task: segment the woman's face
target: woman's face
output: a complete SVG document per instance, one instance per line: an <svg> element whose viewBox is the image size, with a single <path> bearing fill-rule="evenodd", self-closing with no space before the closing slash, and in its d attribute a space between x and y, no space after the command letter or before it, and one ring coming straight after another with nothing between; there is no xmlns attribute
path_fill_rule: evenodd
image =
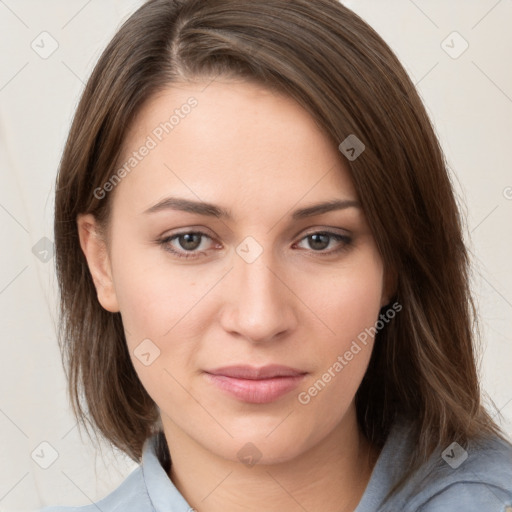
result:
<svg viewBox="0 0 512 512"><path fill-rule="evenodd" d="M119 168L127 163L119 184L102 188L97 194L113 194L107 258L94 257L93 245L101 242L92 236L87 250L86 227L92 216L80 218L82 243L94 275L100 301L107 310L121 312L131 359L142 384L159 407L166 431L191 440L223 458L236 461L247 450L265 462L290 460L334 433L355 412L354 397L369 362L373 340L366 330L375 326L381 306L387 303L382 262L342 156L306 112L292 100L247 82L215 81L209 85L182 84L157 95L145 106L128 134Z"/></svg>

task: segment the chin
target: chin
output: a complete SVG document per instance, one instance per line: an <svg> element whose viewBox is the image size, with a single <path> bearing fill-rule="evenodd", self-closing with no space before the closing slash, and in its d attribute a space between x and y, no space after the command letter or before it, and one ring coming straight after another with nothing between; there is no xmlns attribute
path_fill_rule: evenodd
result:
<svg viewBox="0 0 512 512"><path fill-rule="evenodd" d="M233 439L226 439L224 443L216 443L210 445L211 441L207 440L206 447L224 459L243 464L249 467L256 465L271 465L289 462L299 456L310 448L308 440L311 444L311 440L307 433L296 433L292 435L284 431L279 434L277 432L267 435L268 431L254 431L253 435L249 432L239 435L234 435Z"/></svg>

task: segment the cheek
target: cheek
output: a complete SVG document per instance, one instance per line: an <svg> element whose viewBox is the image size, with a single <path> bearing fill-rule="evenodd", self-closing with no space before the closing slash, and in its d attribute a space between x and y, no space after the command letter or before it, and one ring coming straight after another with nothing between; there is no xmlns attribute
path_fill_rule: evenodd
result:
<svg viewBox="0 0 512 512"><path fill-rule="evenodd" d="M186 381L183 374L191 365L199 346L204 323L196 320L197 313L200 309L201 299L211 285L209 280L204 282L179 268L172 268L164 262L150 261L146 253L133 251L129 257L119 258L116 268L116 289L127 345L134 368L143 386L157 404L170 402L179 407L187 408L187 395L178 384Z"/></svg>
<svg viewBox="0 0 512 512"><path fill-rule="evenodd" d="M337 269L331 273L327 273L312 286L309 279L310 290L309 297L311 308L318 320L319 329L323 326L323 333L324 347L331 351L344 352L350 345L351 341L355 339L368 328L374 325L377 320L381 305L383 286L383 269L380 261L372 251L367 251L364 258L354 258L353 263Z"/></svg>
<svg viewBox="0 0 512 512"><path fill-rule="evenodd" d="M188 320L189 315L201 301L211 287L215 284L216 278L215 271L203 276L191 266L170 265L165 250L157 248L139 247L135 244L131 250L126 249L122 254L118 254L113 263L116 294L123 319L123 323L131 344L136 343L138 339L149 338L157 340L164 338L180 327L182 322ZM189 329L194 327L188 324Z"/></svg>
<svg viewBox="0 0 512 512"><path fill-rule="evenodd" d="M366 370L372 353L375 328L381 306L383 275L381 263L370 251L367 258L358 260L357 265L351 265L339 270L315 288L316 292L310 299L312 306L317 314L317 326L311 336L315 341L312 352L316 357L315 371L302 390L302 394L297 398L300 404L318 409L320 414L327 420L337 421L338 417L353 399Z"/></svg>
<svg viewBox="0 0 512 512"><path fill-rule="evenodd" d="M208 295L225 272L223 268L214 268L202 273L192 266L170 265L164 252L135 248L118 257L115 277L117 294L128 348L134 367L143 386L157 404L170 403L186 408L189 395L181 388L196 370L198 356L209 325L214 321L212 309L208 304Z"/></svg>

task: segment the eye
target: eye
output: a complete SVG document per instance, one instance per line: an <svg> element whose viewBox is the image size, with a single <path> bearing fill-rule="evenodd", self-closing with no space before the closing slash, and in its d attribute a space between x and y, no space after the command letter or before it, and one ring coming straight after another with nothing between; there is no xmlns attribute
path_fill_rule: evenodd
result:
<svg viewBox="0 0 512 512"><path fill-rule="evenodd" d="M204 232L196 231L191 231L189 232L183 232L168 236L158 241L159 244L162 245L165 250L181 258L196 258L202 255L206 255L206 250L210 249L213 241L213 239Z"/></svg>
<svg viewBox="0 0 512 512"><path fill-rule="evenodd" d="M351 244L352 240L349 236L327 231L316 232L311 233L302 238L300 242L296 244L296 246L307 249L311 249L315 252L323 254L332 254L337 253L347 248L347 246ZM308 247L304 247L305 243ZM327 248L331 249L326 251Z"/></svg>
<svg viewBox="0 0 512 512"><path fill-rule="evenodd" d="M207 250L223 248L221 244L215 241L206 233L199 231L187 231L167 236L157 241L166 251L179 258L198 258L207 255ZM308 234L293 246L309 250L324 256L335 254L347 249L352 242L351 237L338 233L327 231L319 231Z"/></svg>

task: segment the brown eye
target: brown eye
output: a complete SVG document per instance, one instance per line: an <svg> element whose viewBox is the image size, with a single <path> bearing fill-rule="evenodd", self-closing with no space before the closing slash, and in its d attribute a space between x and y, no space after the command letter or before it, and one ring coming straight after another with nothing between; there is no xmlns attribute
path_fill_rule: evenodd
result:
<svg viewBox="0 0 512 512"><path fill-rule="evenodd" d="M311 233L302 238L296 245L302 249L308 249L321 255L328 255L340 252L347 248L352 242L351 237L339 233L329 232L319 232Z"/></svg>
<svg viewBox="0 0 512 512"><path fill-rule="evenodd" d="M201 243L202 237L201 233L188 233L177 236L177 240L181 248L185 250L190 251L197 249Z"/></svg>
<svg viewBox="0 0 512 512"><path fill-rule="evenodd" d="M330 235L323 233L317 233L307 236L309 245L312 249L317 250L323 250L328 247L331 237Z"/></svg>
<svg viewBox="0 0 512 512"><path fill-rule="evenodd" d="M211 249L218 249L219 246L207 233L190 231L179 233L161 238L158 242L166 251L179 258L190 258L192 259L206 256L208 251Z"/></svg>

